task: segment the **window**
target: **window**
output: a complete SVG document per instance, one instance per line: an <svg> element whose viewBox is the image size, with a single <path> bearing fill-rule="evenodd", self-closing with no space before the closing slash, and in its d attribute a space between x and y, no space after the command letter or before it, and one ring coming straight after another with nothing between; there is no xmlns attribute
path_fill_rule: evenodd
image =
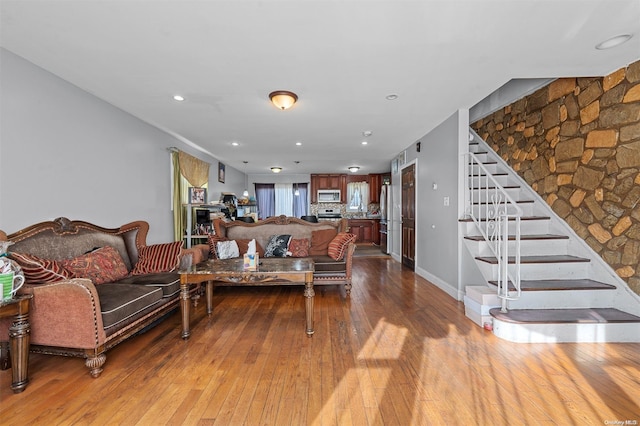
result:
<svg viewBox="0 0 640 426"><path fill-rule="evenodd" d="M349 212L365 212L368 210L369 196L369 186L367 182L355 182L347 184L347 199L348 201L346 209Z"/></svg>
<svg viewBox="0 0 640 426"><path fill-rule="evenodd" d="M306 183L285 183L283 184L255 184L256 194L256 200L258 209L259 219L265 219L272 216L282 215L300 217L308 214L308 192Z"/></svg>

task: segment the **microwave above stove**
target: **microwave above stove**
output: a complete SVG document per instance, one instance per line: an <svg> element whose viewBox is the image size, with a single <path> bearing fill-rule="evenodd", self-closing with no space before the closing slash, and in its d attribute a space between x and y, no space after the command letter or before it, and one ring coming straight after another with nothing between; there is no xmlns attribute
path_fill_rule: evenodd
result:
<svg viewBox="0 0 640 426"><path fill-rule="evenodd" d="M317 197L317 203L340 203L341 199L341 194L340 190L318 190Z"/></svg>

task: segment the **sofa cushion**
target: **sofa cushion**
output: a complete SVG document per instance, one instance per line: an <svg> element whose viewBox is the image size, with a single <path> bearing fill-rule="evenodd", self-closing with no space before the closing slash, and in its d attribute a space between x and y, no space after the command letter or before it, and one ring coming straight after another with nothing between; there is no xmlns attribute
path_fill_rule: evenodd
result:
<svg viewBox="0 0 640 426"><path fill-rule="evenodd" d="M237 258L240 254L239 250L238 245L234 239L229 241L221 241L217 242L217 248L216 250L217 254L217 258L222 259L226 259Z"/></svg>
<svg viewBox="0 0 640 426"><path fill-rule="evenodd" d="M329 244L338 233L336 229L328 229L324 230L317 230L312 232L311 239L310 256L320 255L326 255L327 253Z"/></svg>
<svg viewBox="0 0 640 426"><path fill-rule="evenodd" d="M211 258L213 259L217 259L218 257L217 247L217 243L223 241L227 241L226 237L215 234L209 234L208 237L209 253Z"/></svg>
<svg viewBox="0 0 640 426"><path fill-rule="evenodd" d="M235 239L236 242L238 246L240 255L244 255L248 251L248 247L249 243L253 239ZM260 243L256 241L256 252L258 253L259 257L263 257L265 256L265 252L264 248L260 245Z"/></svg>
<svg viewBox="0 0 640 426"><path fill-rule="evenodd" d="M348 245L356 240L356 235L342 232L337 234L329 244L328 249L328 256L335 260L341 260L344 256Z"/></svg>
<svg viewBox="0 0 640 426"><path fill-rule="evenodd" d="M100 304L100 309L106 334L110 335L110 329L117 330L117 326L134 316L159 303L162 299L162 290L159 288L128 284L119 284L107 283L96 287L99 296Z"/></svg>
<svg viewBox="0 0 640 426"><path fill-rule="evenodd" d="M289 245L288 255L292 257L308 257L309 255L310 240L306 238L300 239L294 239L292 238Z"/></svg>
<svg viewBox="0 0 640 426"><path fill-rule="evenodd" d="M286 257L286 256L291 238L291 234L277 234L270 237L267 245L265 249L264 257Z"/></svg>
<svg viewBox="0 0 640 426"><path fill-rule="evenodd" d="M346 263L345 259L337 261L333 259L327 255L315 255L311 257L315 264L315 270L314 275L333 274L339 273L343 274L346 273Z"/></svg>
<svg viewBox="0 0 640 426"><path fill-rule="evenodd" d="M176 269L179 264L179 257L183 242L181 241L169 243L152 245L139 248L138 256L138 260L131 274L138 275L151 273L170 272Z"/></svg>
<svg viewBox="0 0 640 426"><path fill-rule="evenodd" d="M115 282L115 284L127 284L140 285L158 288L162 289L163 297L168 298L180 292L180 276L176 273L172 272L170 273L160 273L140 275L132 275Z"/></svg>
<svg viewBox="0 0 640 426"><path fill-rule="evenodd" d="M116 281L125 277L129 273L125 264L121 256L117 250L110 246L105 246L92 251L83 255L70 259L64 260L61 262L65 269L72 271L77 278L88 278L96 285Z"/></svg>
<svg viewBox="0 0 640 426"><path fill-rule="evenodd" d="M17 262L22 269L27 284L40 284L49 283L74 278L74 273L64 268L61 262L53 260L45 259L26 253L11 252L8 257Z"/></svg>

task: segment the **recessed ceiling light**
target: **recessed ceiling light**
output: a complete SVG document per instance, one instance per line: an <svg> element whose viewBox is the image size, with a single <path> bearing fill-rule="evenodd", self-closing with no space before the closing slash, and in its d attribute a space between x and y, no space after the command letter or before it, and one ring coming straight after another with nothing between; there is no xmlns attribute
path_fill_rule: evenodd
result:
<svg viewBox="0 0 640 426"><path fill-rule="evenodd" d="M366 141L362 141L361 143L362 145L366 145L369 143Z"/></svg>
<svg viewBox="0 0 640 426"><path fill-rule="evenodd" d="M239 146L239 143L237 142L232 142L231 145L234 146Z"/></svg>
<svg viewBox="0 0 640 426"><path fill-rule="evenodd" d="M303 144L300 142L296 142L295 144L296 146L300 146Z"/></svg>
<svg viewBox="0 0 640 426"><path fill-rule="evenodd" d="M620 45L626 42L632 38L633 34L623 34L611 38L600 43L594 47L599 50L604 50L612 48Z"/></svg>
<svg viewBox="0 0 640 426"><path fill-rule="evenodd" d="M280 173L282 170L282 168L280 167L271 167L271 171L274 173Z"/></svg>
<svg viewBox="0 0 640 426"><path fill-rule="evenodd" d="M185 98L183 96L179 95L175 95L174 94L173 99L180 102L185 100Z"/></svg>
<svg viewBox="0 0 640 426"><path fill-rule="evenodd" d="M386 96L386 99L389 100L394 100L398 99L398 95L396 94L390 94Z"/></svg>

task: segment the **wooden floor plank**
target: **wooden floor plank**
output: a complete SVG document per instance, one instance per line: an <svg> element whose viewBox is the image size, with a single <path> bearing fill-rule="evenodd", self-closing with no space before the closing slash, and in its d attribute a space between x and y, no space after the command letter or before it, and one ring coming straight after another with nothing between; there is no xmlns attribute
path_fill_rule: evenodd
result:
<svg viewBox="0 0 640 426"><path fill-rule="evenodd" d="M639 421L640 405L640 344L521 344L500 340L465 317L463 305L389 257L365 257L354 260L352 296L348 297L340 286L315 287L315 335L306 337L302 287L215 288L213 314L208 316L203 302L193 310L190 340L179 339L181 318L177 311L157 326L109 351L102 377L92 380L82 359L30 354L30 383L21 395L10 392L11 371L0 371L0 418L3 425L44 424L230 425L279 424L335 425L514 424L566 424L599 425L614 421Z"/></svg>

